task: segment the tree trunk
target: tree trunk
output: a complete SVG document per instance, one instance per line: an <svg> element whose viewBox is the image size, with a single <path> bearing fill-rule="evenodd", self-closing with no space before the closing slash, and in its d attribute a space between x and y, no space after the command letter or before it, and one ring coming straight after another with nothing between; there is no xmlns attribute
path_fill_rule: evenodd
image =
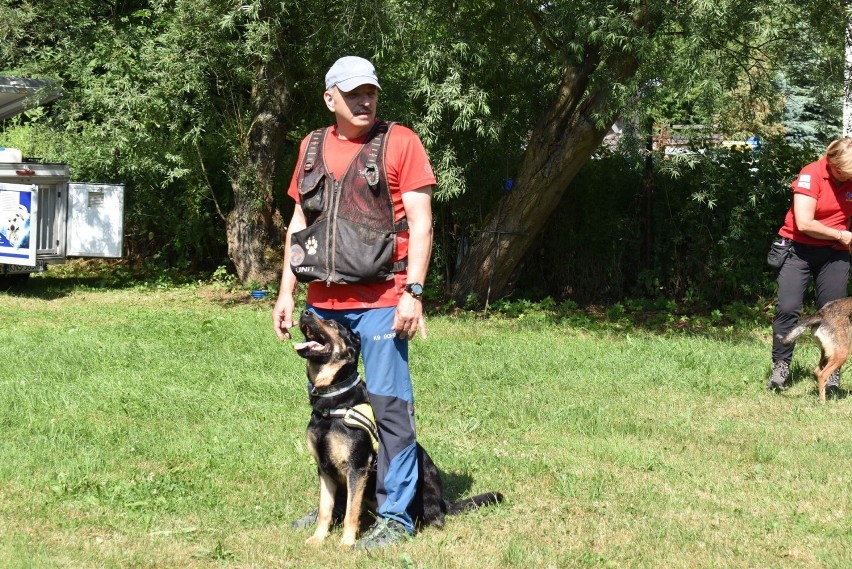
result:
<svg viewBox="0 0 852 569"><path fill-rule="evenodd" d="M235 266L239 280L244 283L255 282L265 286L278 280L283 256L282 251L285 228L283 220L274 203L273 194L273 184L280 149L286 132L282 122L288 102L289 89L282 70L259 65L253 94L253 120L244 138L242 153L237 157L231 180L234 196L234 207L227 218L227 235L229 256Z"/></svg>
<svg viewBox="0 0 852 569"><path fill-rule="evenodd" d="M590 76L600 66L606 66L619 82L633 77L639 66L632 54L615 52L602 61L594 47L588 47L581 66L567 67L554 102L534 129L512 190L503 196L486 222L483 232L474 242L459 268L452 286L452 296L458 305L469 304L472 300L480 306L503 295L514 271L558 204L570 182L599 146L618 113L612 110L606 86L590 87ZM603 116L606 127L597 126L595 115ZM609 229L601 226L602 233Z"/></svg>

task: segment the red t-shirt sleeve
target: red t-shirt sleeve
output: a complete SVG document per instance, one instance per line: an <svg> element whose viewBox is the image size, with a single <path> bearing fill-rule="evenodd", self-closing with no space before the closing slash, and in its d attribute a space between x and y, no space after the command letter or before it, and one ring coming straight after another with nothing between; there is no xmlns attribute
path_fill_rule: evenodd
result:
<svg viewBox="0 0 852 569"><path fill-rule="evenodd" d="M388 140L386 152L386 166L389 184L392 192L397 191L402 193L436 185L436 179L430 162L424 147L417 134L407 127L400 125L395 125Z"/></svg>
<svg viewBox="0 0 852 569"><path fill-rule="evenodd" d="M797 177L791 184L794 194L799 194L808 195L818 200L822 186L820 182L821 178L820 170L817 163L812 163L807 165L802 169Z"/></svg>

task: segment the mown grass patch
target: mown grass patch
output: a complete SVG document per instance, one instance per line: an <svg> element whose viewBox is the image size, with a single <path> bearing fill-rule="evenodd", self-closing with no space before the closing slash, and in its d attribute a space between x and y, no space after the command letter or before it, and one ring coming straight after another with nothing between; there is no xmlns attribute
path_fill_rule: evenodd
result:
<svg viewBox="0 0 852 569"><path fill-rule="evenodd" d="M852 563L851 446L843 428L852 418L850 397L819 405L809 370L819 353L811 341L799 346L796 384L780 397L763 391L769 351L769 327L732 330L657 328L631 324L623 315L599 316L544 310L536 317L529 306L516 316L439 313L428 317L429 339L414 341L411 352L419 436L442 470L450 498L496 489L508 496L504 505L452 518L443 530L426 529L413 541L369 557L336 550L337 533L319 550L304 546L305 533L290 531L289 522L313 506L317 495L316 473L303 438L308 416L303 361L271 334L271 299L252 301L248 292L194 284L154 288L127 286L98 287L35 279L32 291L0 295L0 344L5 348L0 370L0 566L17 567L668 567L736 566L844 567Z"/></svg>

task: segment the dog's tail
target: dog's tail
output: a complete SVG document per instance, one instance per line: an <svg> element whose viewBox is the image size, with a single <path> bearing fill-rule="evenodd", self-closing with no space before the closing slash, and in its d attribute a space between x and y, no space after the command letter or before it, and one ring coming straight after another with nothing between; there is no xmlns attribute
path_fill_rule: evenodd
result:
<svg viewBox="0 0 852 569"><path fill-rule="evenodd" d="M499 504L504 500L504 496L498 492L489 492L455 502L449 503L447 510L447 515L453 515L477 509L481 507Z"/></svg>
<svg viewBox="0 0 852 569"><path fill-rule="evenodd" d="M823 320L821 314L818 313L808 318L800 321L793 330L792 330L785 336L777 335L784 345L790 345L809 328L814 328L821 324Z"/></svg>

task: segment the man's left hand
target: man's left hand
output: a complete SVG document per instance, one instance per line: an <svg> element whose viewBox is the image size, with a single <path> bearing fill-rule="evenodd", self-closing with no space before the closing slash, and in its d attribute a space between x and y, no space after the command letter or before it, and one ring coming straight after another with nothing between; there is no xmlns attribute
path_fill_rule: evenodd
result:
<svg viewBox="0 0 852 569"><path fill-rule="evenodd" d="M403 293L397 306L394 318L392 329L400 339L412 339L419 329L422 338L426 340L427 336L426 327L422 309L422 302L407 293Z"/></svg>

